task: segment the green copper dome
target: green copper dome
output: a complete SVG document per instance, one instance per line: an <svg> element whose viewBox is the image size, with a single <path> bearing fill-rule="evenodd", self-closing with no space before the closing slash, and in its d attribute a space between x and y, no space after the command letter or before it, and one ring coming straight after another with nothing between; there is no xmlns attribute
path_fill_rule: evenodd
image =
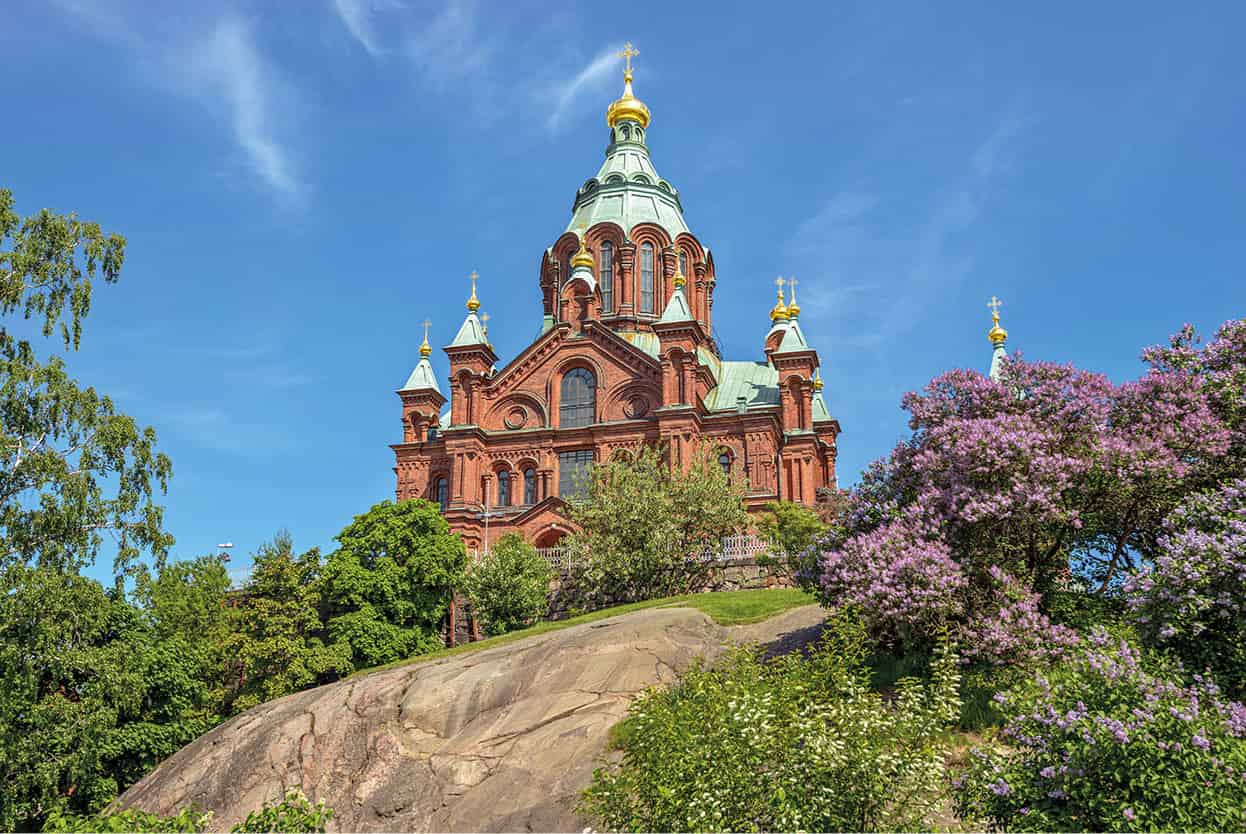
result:
<svg viewBox="0 0 1246 834"><path fill-rule="evenodd" d="M659 176L652 163L644 137L645 130L639 122L627 119L613 125L605 160L596 175L584 183L577 193L566 232L606 222L617 223L627 235L635 225L645 222L655 223L665 229L672 238L689 230L684 220L677 189Z"/></svg>

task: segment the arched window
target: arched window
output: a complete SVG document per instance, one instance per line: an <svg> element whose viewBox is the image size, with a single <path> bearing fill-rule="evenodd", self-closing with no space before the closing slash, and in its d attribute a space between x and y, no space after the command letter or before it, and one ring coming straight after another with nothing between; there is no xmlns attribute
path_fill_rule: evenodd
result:
<svg viewBox="0 0 1246 834"><path fill-rule="evenodd" d="M536 471L532 468L527 468L523 470L523 504L529 506L536 503Z"/></svg>
<svg viewBox="0 0 1246 834"><path fill-rule="evenodd" d="M678 256L680 273L687 277L688 277L688 260L686 251L681 249Z"/></svg>
<svg viewBox="0 0 1246 834"><path fill-rule="evenodd" d="M729 480L731 475L732 459L730 453L726 450L721 450L717 459L719 465Z"/></svg>
<svg viewBox="0 0 1246 834"><path fill-rule="evenodd" d="M439 477L435 480L434 487L434 498L439 505L441 510L445 511L448 505L448 480L444 477Z"/></svg>
<svg viewBox="0 0 1246 834"><path fill-rule="evenodd" d="M565 374L562 380L560 394L560 427L567 428L586 426L595 422L595 378L591 372L583 368L575 368Z"/></svg>
<svg viewBox="0 0 1246 834"><path fill-rule="evenodd" d="M497 473L498 488L497 491L497 506L504 507L510 506L511 502L511 489L510 472L503 470Z"/></svg>
<svg viewBox="0 0 1246 834"><path fill-rule="evenodd" d="M651 243L646 242L642 245L641 252L641 313L653 313L654 309L654 250Z"/></svg>
<svg viewBox="0 0 1246 834"><path fill-rule="evenodd" d="M601 288L604 312L611 312L613 308L613 248L611 242L607 241L602 243L600 251L598 280Z"/></svg>

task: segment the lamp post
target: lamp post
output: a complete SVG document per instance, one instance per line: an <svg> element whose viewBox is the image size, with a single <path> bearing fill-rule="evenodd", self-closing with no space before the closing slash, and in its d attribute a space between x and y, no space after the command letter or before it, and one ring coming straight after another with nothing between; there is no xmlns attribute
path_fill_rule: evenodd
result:
<svg viewBox="0 0 1246 834"><path fill-rule="evenodd" d="M483 505L483 510L476 514L476 518L484 520L485 524L484 533L484 554L489 553L489 520L494 517L499 517L505 514L500 511L490 511L486 496L486 501Z"/></svg>

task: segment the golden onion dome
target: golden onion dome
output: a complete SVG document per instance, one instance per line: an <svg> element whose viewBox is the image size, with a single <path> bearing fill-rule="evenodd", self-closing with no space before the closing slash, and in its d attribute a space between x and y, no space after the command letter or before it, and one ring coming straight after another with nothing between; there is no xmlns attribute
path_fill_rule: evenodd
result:
<svg viewBox="0 0 1246 834"><path fill-rule="evenodd" d="M471 281L472 287L471 295L465 305L469 312L474 313L480 308L481 304L476 293L476 283L478 276L477 272L473 270L469 277Z"/></svg>
<svg viewBox="0 0 1246 834"><path fill-rule="evenodd" d="M639 54L629 41L619 56L624 57L627 62L625 72L625 87L622 96L608 106L606 116L608 125L613 128L619 121L630 120L638 122L642 128L647 128L650 121L650 112L646 105L634 96L632 89L632 71L630 63L632 57Z"/></svg>
<svg viewBox="0 0 1246 834"><path fill-rule="evenodd" d="M1000 318L998 309L1002 302L993 296L991 302L988 303L988 308L992 309L992 317L993 325L988 332L988 340L996 347L1002 347L1006 342L1008 334L1006 330L1000 326Z"/></svg>
<svg viewBox="0 0 1246 834"><path fill-rule="evenodd" d="M789 317L789 312L784 300L783 289L784 280L780 277L776 279L776 284L778 288L777 293L778 300L776 304L770 312L770 319L774 322L788 321Z"/></svg>
<svg viewBox="0 0 1246 834"><path fill-rule="evenodd" d="M815 393L823 391L824 384L820 376L819 372L815 370L815 375L813 381L813 389Z"/></svg>
<svg viewBox="0 0 1246 834"><path fill-rule="evenodd" d="M432 349L428 339L429 329L431 322L427 318L424 323L424 339L419 349L419 353L422 358L427 358L432 354Z"/></svg>
<svg viewBox="0 0 1246 834"><path fill-rule="evenodd" d="M591 253L587 250L585 238L581 234L579 242L579 248L570 261L572 269L580 267L594 268L595 263Z"/></svg>

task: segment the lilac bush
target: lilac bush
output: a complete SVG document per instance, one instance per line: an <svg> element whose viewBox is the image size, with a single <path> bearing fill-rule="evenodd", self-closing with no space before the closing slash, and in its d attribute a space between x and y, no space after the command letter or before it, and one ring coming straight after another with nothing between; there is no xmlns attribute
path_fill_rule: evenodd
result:
<svg viewBox="0 0 1246 834"><path fill-rule="evenodd" d="M915 633L929 634L956 611L959 605L959 592L966 586L966 580L951 555L947 545L905 521L895 521L848 540L841 549L825 554L821 586L826 597L836 600L837 606L855 608L867 626L877 635L887 635L899 641Z"/></svg>
<svg viewBox="0 0 1246 834"><path fill-rule="evenodd" d="M1081 586L1102 593L1119 587L1126 576L1161 555L1164 520L1187 495L1217 481L1241 440L1246 392L1246 323L1230 322L1205 351L1194 347L1192 332L1182 331L1169 349L1151 348L1143 356L1150 367L1140 379L1118 385L1104 376L1063 365L1008 358L997 382L967 369L947 372L902 400L914 434L864 473L845 523L822 542L822 598L830 608L870 606L867 616L876 632L902 636L920 622L949 618L977 648L976 657L992 663L1027 662L1070 646L1070 636L1054 628L1044 615L1045 597L1057 589ZM886 562L891 557L902 560L893 570Z"/></svg>
<svg viewBox="0 0 1246 834"><path fill-rule="evenodd" d="M995 745L974 750L965 773L954 782L957 813L965 821L999 830L1052 831L1239 830L1246 826L1246 706L1226 699L1212 680L1195 675L1192 685L1177 684L1127 642L1097 629L1068 661L995 698L1006 720Z"/></svg>
<svg viewBox="0 0 1246 834"><path fill-rule="evenodd" d="M993 566L988 571L995 584L991 602L982 607L982 616L969 621L961 631L964 658L989 666L1032 666L1056 659L1078 644L1079 638L1073 630L1052 622L1039 608L1040 596L1000 568Z"/></svg>
<svg viewBox="0 0 1246 834"><path fill-rule="evenodd" d="M1224 687L1236 693L1246 692L1246 545L1246 479L1237 479L1215 490L1190 497L1170 517L1160 541L1162 553L1153 564L1130 579L1125 586L1126 600L1140 634L1150 643L1172 652L1193 670L1211 670Z"/></svg>

